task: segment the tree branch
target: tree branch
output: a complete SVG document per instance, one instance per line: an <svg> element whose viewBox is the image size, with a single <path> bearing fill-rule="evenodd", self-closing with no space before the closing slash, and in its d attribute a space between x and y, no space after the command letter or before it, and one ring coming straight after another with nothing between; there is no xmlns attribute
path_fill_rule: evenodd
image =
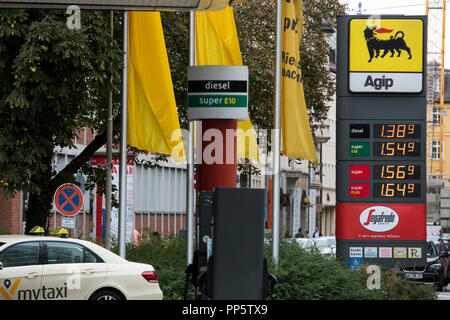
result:
<svg viewBox="0 0 450 320"><path fill-rule="evenodd" d="M104 145L106 144L107 138L107 134L105 129L101 134L97 135L91 143L76 157L62 170L50 181L50 186L53 192L55 191L58 186L64 182L65 177L69 176L73 176L84 164L86 164L95 152ZM120 113L113 119L113 128L118 128L120 119ZM117 134L119 130L113 130L113 135Z"/></svg>

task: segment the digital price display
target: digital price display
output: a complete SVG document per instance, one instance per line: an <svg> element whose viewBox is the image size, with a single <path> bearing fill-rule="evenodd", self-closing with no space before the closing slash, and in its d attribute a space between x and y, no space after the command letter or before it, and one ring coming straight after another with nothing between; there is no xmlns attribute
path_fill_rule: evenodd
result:
<svg viewBox="0 0 450 320"><path fill-rule="evenodd" d="M420 183L406 183L390 182L388 183L373 183L373 197L378 198L418 198L421 196L420 187Z"/></svg>
<svg viewBox="0 0 450 320"><path fill-rule="evenodd" d="M373 165L373 179L376 180L384 179L407 180L421 180L421 165Z"/></svg>
<svg viewBox="0 0 450 320"><path fill-rule="evenodd" d="M421 142L373 142L373 155L383 157L421 157Z"/></svg>
<svg viewBox="0 0 450 320"><path fill-rule="evenodd" d="M373 124L374 133L373 137L377 139L419 139L421 136L421 124Z"/></svg>
<svg viewBox="0 0 450 320"><path fill-rule="evenodd" d="M387 161L371 160L373 161L339 161L337 169L337 179L343 182L343 188L338 191L338 198L351 202L359 202L363 200L374 202L398 201L402 202L417 201L425 199L424 187L422 186L426 177L425 171L426 167L422 162L418 161L397 160Z"/></svg>

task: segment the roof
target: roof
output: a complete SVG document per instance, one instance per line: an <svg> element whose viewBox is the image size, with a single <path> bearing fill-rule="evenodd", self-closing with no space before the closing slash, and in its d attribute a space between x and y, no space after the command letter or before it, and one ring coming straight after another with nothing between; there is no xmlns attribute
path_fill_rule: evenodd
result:
<svg viewBox="0 0 450 320"><path fill-rule="evenodd" d="M0 242L4 243L8 245L18 242L28 241L60 241L76 243L80 244L92 250L101 257L101 258L110 263L123 263L127 261L110 251L90 241L72 238L62 238L54 236L28 235L0 235Z"/></svg>

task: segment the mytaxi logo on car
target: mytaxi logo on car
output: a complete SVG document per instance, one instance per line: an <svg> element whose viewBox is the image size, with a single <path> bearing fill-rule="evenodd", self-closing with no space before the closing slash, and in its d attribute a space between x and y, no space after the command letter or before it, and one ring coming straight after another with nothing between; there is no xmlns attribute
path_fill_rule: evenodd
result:
<svg viewBox="0 0 450 320"><path fill-rule="evenodd" d="M362 211L359 218L361 225L366 229L370 231L377 232L385 232L394 229L398 225L399 221L399 216L393 209L383 206L372 206Z"/></svg>
<svg viewBox="0 0 450 320"><path fill-rule="evenodd" d="M16 279L11 287L11 281L8 279L7 278L4 282L2 287L0 287L0 293L4 298L6 300L12 300L12 296L13 296L17 288L21 281L20 279Z"/></svg>
<svg viewBox="0 0 450 320"><path fill-rule="evenodd" d="M21 281L20 279L15 280L11 287L11 281L7 279L4 283L3 287L0 287L0 292L5 300L13 300L17 290L17 300L32 300L63 299L67 299L67 287L66 283L61 287L47 287L44 285L37 289L32 289L18 288Z"/></svg>

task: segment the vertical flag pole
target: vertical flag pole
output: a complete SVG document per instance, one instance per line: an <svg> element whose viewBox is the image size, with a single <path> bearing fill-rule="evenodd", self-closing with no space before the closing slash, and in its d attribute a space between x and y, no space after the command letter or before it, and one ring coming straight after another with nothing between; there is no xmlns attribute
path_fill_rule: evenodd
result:
<svg viewBox="0 0 450 320"><path fill-rule="evenodd" d="M189 136L188 145L187 168L187 177L186 200L187 222L187 265L193 264L194 246L194 172L194 121L189 121ZM190 66L195 66L195 12L191 11L190 15L189 60Z"/></svg>
<svg viewBox="0 0 450 320"><path fill-rule="evenodd" d="M276 36L276 62L275 85L275 105L274 128L275 134L272 151L273 151L273 181L272 196L273 210L272 219L273 223L272 230L272 256L276 265L278 265L279 260L280 218L280 156L281 112L281 37L282 3L283 0L277 0Z"/></svg>
<svg viewBox="0 0 450 320"><path fill-rule="evenodd" d="M123 38L124 64L122 74L122 99L121 122L120 149L120 169L119 173L120 177L119 186L119 228L118 232L119 254L124 259L126 255L126 206L127 184L127 109L128 85L128 12L124 10L123 17Z"/></svg>

